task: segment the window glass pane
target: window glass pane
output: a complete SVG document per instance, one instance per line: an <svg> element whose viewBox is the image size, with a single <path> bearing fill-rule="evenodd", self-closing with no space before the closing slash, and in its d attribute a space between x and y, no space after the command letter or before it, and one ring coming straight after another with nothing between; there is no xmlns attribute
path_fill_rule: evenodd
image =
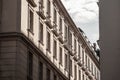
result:
<svg viewBox="0 0 120 80"><path fill-rule="evenodd" d="M43 63L39 62L39 80L43 80Z"/></svg>

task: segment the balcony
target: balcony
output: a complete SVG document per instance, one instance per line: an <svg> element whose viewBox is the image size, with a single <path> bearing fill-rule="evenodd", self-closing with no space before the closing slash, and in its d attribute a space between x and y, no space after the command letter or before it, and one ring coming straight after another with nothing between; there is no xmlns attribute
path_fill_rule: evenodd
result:
<svg viewBox="0 0 120 80"><path fill-rule="evenodd" d="M57 25L54 21L53 24L53 28L51 30L57 37L59 35L57 27Z"/></svg>
<svg viewBox="0 0 120 80"><path fill-rule="evenodd" d="M50 29L54 27L52 25L51 22L51 16L47 13L45 21L46 24Z"/></svg>
<svg viewBox="0 0 120 80"><path fill-rule="evenodd" d="M30 2L31 6L36 7L37 5L35 2L35 0L27 0L29 4Z"/></svg>
<svg viewBox="0 0 120 80"><path fill-rule="evenodd" d="M87 66L85 70L86 75L89 75L89 73L90 75L89 70Z"/></svg>
<svg viewBox="0 0 120 80"><path fill-rule="evenodd" d="M60 32L58 36L58 40L62 43L64 42L63 39L63 35L62 34L64 33Z"/></svg>
<svg viewBox="0 0 120 80"><path fill-rule="evenodd" d="M78 61L80 57L76 54L77 55L74 55L73 59L76 61Z"/></svg>
<svg viewBox="0 0 120 80"><path fill-rule="evenodd" d="M37 14L43 19L45 19L46 18L44 12L43 7L44 9L44 7L40 5L39 7L39 11L37 11Z"/></svg>
<svg viewBox="0 0 120 80"><path fill-rule="evenodd" d="M84 65L83 64L81 59L79 59L77 64L80 66Z"/></svg>
<svg viewBox="0 0 120 80"><path fill-rule="evenodd" d="M85 67L84 63L83 61L82 70L85 71L86 71L86 65Z"/></svg>
<svg viewBox="0 0 120 80"><path fill-rule="evenodd" d="M91 79L89 80L93 80L93 77L91 76L87 76Z"/></svg>
<svg viewBox="0 0 120 80"><path fill-rule="evenodd" d="M73 49L69 47L70 55L73 56L76 54L72 51L75 51Z"/></svg>
<svg viewBox="0 0 120 80"><path fill-rule="evenodd" d="M68 41L66 40L64 40L63 44L64 48L68 50L69 45L68 47Z"/></svg>

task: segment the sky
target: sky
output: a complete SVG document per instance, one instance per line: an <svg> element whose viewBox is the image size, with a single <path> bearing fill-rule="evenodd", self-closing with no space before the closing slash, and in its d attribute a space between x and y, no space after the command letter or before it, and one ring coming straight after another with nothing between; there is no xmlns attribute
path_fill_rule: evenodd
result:
<svg viewBox="0 0 120 80"><path fill-rule="evenodd" d="M81 28L84 32L90 41L91 43L95 43L99 38L99 18L98 20L99 16L99 10L98 6L96 2L98 2L98 0L61 0L63 3L68 12L76 25L76 26Z"/></svg>

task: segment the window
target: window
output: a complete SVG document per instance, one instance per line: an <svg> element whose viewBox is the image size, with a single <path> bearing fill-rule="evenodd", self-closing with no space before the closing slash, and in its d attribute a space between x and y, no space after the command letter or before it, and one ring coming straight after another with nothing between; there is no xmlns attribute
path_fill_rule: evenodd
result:
<svg viewBox="0 0 120 80"><path fill-rule="evenodd" d="M86 67L88 67L87 56L88 55L85 55L85 59Z"/></svg>
<svg viewBox="0 0 120 80"><path fill-rule="evenodd" d="M81 55L80 50L80 45L78 45L78 55L80 59L80 53Z"/></svg>
<svg viewBox="0 0 120 80"><path fill-rule="evenodd" d="M43 80L43 63L39 62L39 80Z"/></svg>
<svg viewBox="0 0 120 80"><path fill-rule="evenodd" d="M29 9L29 15L28 20L29 18L28 23L30 32L34 33L33 32L33 25L34 19L34 15L32 11L32 10Z"/></svg>
<svg viewBox="0 0 120 80"><path fill-rule="evenodd" d="M84 80L84 76L85 77L83 73L82 78L83 76L82 80Z"/></svg>
<svg viewBox="0 0 120 80"><path fill-rule="evenodd" d="M62 18L60 18L59 27L59 31L62 32Z"/></svg>
<svg viewBox="0 0 120 80"><path fill-rule="evenodd" d="M76 50L76 42L77 44L76 39L74 39L74 50L76 53L77 48Z"/></svg>
<svg viewBox="0 0 120 80"><path fill-rule="evenodd" d="M94 67L94 73L96 78L97 78L96 73L97 75L96 71L96 67Z"/></svg>
<svg viewBox="0 0 120 80"><path fill-rule="evenodd" d="M50 8L51 10L51 5L49 0L47 0L47 13L49 17L50 15L51 11Z"/></svg>
<svg viewBox="0 0 120 80"><path fill-rule="evenodd" d="M70 60L70 67L69 65L70 69L70 74L72 77L72 60Z"/></svg>
<svg viewBox="0 0 120 80"><path fill-rule="evenodd" d="M74 69L75 73L74 71L75 80L77 79L77 68L76 64Z"/></svg>
<svg viewBox="0 0 120 80"><path fill-rule="evenodd" d="M54 23L58 22L57 21L57 13L55 9L54 10Z"/></svg>
<svg viewBox="0 0 120 80"><path fill-rule="evenodd" d="M54 73L54 80L57 80L57 77Z"/></svg>
<svg viewBox="0 0 120 80"><path fill-rule="evenodd" d="M68 70L68 56L69 55L65 54L65 70Z"/></svg>
<svg viewBox="0 0 120 80"><path fill-rule="evenodd" d="M27 79L28 80L32 80L33 72L33 55L30 51L28 54L28 61L27 59L28 65L27 64L28 68Z"/></svg>
<svg viewBox="0 0 120 80"><path fill-rule="evenodd" d="M43 25L40 21L39 31L40 29L39 36L40 41L43 45Z"/></svg>
<svg viewBox="0 0 120 80"><path fill-rule="evenodd" d="M82 47L82 61L84 64L84 51Z"/></svg>
<svg viewBox="0 0 120 80"><path fill-rule="evenodd" d="M40 0L40 7L43 8L43 3L44 5L43 1L44 0Z"/></svg>
<svg viewBox="0 0 120 80"><path fill-rule="evenodd" d="M63 78L62 77L58 77L58 80L63 80Z"/></svg>
<svg viewBox="0 0 120 80"><path fill-rule="evenodd" d="M93 75L93 63L91 63L91 69Z"/></svg>
<svg viewBox="0 0 120 80"><path fill-rule="evenodd" d="M59 61L62 66L62 48L60 47L59 57Z"/></svg>
<svg viewBox="0 0 120 80"><path fill-rule="evenodd" d="M88 57L88 68L90 72L90 59Z"/></svg>
<svg viewBox="0 0 120 80"><path fill-rule="evenodd" d="M68 37L68 30L66 25L65 27L65 37L66 41Z"/></svg>
<svg viewBox="0 0 120 80"><path fill-rule="evenodd" d="M53 56L56 60L57 58L57 44L56 40L54 40L53 47Z"/></svg>
<svg viewBox="0 0 120 80"><path fill-rule="evenodd" d="M50 44L51 46L50 41L51 43L50 34L48 31L47 33L47 49L50 53Z"/></svg>
<svg viewBox="0 0 120 80"><path fill-rule="evenodd" d="M72 48L72 34L73 33L69 32L69 44L71 50Z"/></svg>
<svg viewBox="0 0 120 80"><path fill-rule="evenodd" d="M81 71L79 69L79 80L81 80Z"/></svg>
<svg viewBox="0 0 120 80"><path fill-rule="evenodd" d="M47 68L46 73L46 80L50 80L50 69Z"/></svg>

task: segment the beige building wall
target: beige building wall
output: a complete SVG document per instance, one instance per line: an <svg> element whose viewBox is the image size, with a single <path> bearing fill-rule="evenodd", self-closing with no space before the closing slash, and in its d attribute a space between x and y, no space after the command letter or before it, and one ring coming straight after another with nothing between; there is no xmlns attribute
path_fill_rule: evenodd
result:
<svg viewBox="0 0 120 80"><path fill-rule="evenodd" d="M119 43L120 39L119 34L120 36L120 16L119 18L120 14L120 1L118 0L100 0L100 6L99 4L100 10L100 44L101 52L100 56L101 60L100 58L101 64L100 62L101 66L100 64L101 72L101 80L120 80L120 75L119 77L120 71L120 47Z"/></svg>

